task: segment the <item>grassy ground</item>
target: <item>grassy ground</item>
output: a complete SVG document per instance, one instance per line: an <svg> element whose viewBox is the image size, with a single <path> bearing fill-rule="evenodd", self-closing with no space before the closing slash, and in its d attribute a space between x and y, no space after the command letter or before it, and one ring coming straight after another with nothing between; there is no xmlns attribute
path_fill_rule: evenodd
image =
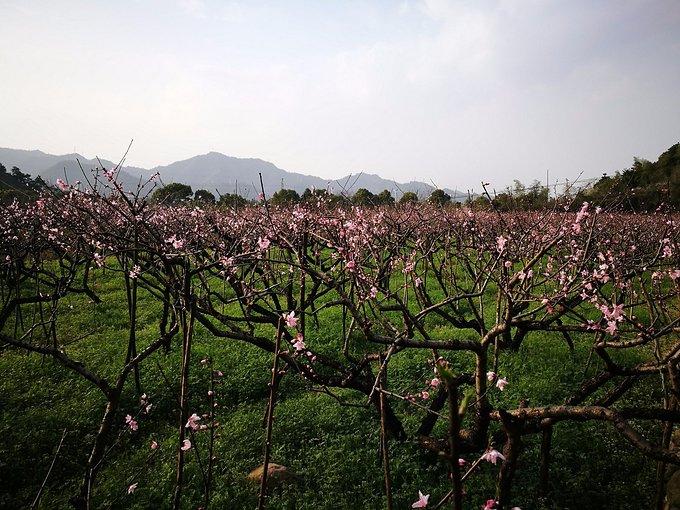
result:
<svg viewBox="0 0 680 510"><path fill-rule="evenodd" d="M4 350L0 360L0 508L19 508L29 506L39 489L64 430L66 437L40 502L42 508L68 508L68 498L76 493L104 405L104 398L90 384L45 357ZM382 472L378 456L378 423L373 409L345 407L326 395L309 392L305 382L293 375L284 379L275 419L272 461L288 466L301 477L298 484L271 496L269 509L329 509L384 508ZM552 473L553 501L541 504L537 498L538 464L538 437L528 438L522 458L513 502L525 510L541 508L648 508L653 495L654 463L642 457L606 426L598 423L561 424L555 428ZM262 418L265 411L271 356L249 346L214 338L198 325L192 367L192 410L206 412L210 373L197 362L208 355L225 375L217 391L220 406L216 412L221 426L216 445L215 488L210 508L255 508L257 489L245 480L246 473L262 463ZM173 394L178 386L179 348L142 366L142 386L155 405L150 415L140 419L137 434L123 432L123 416L136 410L138 400L130 383L119 421L121 434L98 478L94 499L96 508L166 508L171 498L174 476L177 412ZM515 408L523 398L533 405L560 403L582 380L590 345L578 341L572 354L560 338L535 333L526 340L519 352L502 356L500 373L509 375L510 383L506 391L492 393L493 404ZM73 306L60 321L60 338L82 339L67 347L68 353L112 379L121 365L127 340L125 296L117 278L100 278L95 288L104 300L98 306L83 296L69 296L67 304ZM396 508L409 508L420 489L437 500L449 490L445 466L432 461L414 442L392 443L391 456ZM414 391L422 389L431 374L424 353L403 352L393 360L388 377L393 390ZM467 485L466 508L479 508L493 493L498 468L486 463ZM339 318L331 312L323 317L319 328L309 327L306 343L323 352L336 350ZM155 337L160 309L143 290L140 294L139 338L142 344ZM201 474L192 449L187 468L186 508L201 507ZM395 402L408 432L413 435L423 414ZM643 404L655 398L649 386L639 386L626 404ZM471 358L462 354L448 355L455 367L470 369ZM435 337L446 338L455 332L433 322ZM364 402L357 394L339 393L350 402ZM148 447L153 439L161 445L154 454ZM127 486L138 482L138 490L128 496ZM645 424L638 425L651 438L659 431L644 429ZM196 440L205 446L205 433Z"/></svg>

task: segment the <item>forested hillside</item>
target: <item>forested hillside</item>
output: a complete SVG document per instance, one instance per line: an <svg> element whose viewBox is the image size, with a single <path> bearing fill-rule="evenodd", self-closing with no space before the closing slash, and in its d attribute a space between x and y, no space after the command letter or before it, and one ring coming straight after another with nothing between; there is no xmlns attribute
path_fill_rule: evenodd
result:
<svg viewBox="0 0 680 510"><path fill-rule="evenodd" d="M676 143L659 156L654 163L640 158L635 158L633 166L612 176L604 175L592 188L580 192L584 199L603 206L631 211L653 210L662 205L670 206L676 210L680 205L680 143Z"/></svg>

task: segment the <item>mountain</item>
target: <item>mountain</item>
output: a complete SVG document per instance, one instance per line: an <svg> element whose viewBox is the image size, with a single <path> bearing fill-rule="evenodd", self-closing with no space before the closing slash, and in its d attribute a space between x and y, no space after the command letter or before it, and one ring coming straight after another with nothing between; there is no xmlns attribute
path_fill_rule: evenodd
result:
<svg viewBox="0 0 680 510"><path fill-rule="evenodd" d="M53 155L37 150L25 150L0 148L0 162L9 170L16 166L21 170L33 176L41 176L45 181L53 183L59 178L65 179L69 182L84 181L83 169L89 178L89 171L97 167L111 168L116 165L109 160L88 159L80 154L74 153L62 155ZM143 168L127 167L119 172L119 180L125 186L136 185L140 177L149 173Z"/></svg>
<svg viewBox="0 0 680 510"><path fill-rule="evenodd" d="M260 159L231 157L217 152L208 153L148 170L135 167L122 167L119 177L124 186L136 185L141 177L147 178L154 172L159 172L163 183L178 182L189 184L194 190L201 189L223 193L237 193L247 198L254 198L260 191L259 174L261 173L265 191L270 195L283 187L302 193L306 188L327 189L335 193L353 194L358 188L365 188L374 193L387 189L398 199L406 191L416 192L422 198L428 197L435 187L425 183L415 181L400 183L370 173L360 173L333 180L283 170L271 163ZM54 155L37 150L30 151L5 148L0 148L0 162L10 170L14 165L34 176L39 175L50 182L65 176L71 182L84 179L80 164L86 171L100 166L98 159L88 159L78 154ZM467 197L459 191L444 189L453 198L462 201ZM105 169L115 165L106 160L100 160Z"/></svg>
<svg viewBox="0 0 680 510"><path fill-rule="evenodd" d="M260 159L231 157L217 152L212 152L163 166L154 167L151 171L159 173L164 183L179 182L190 184L194 190L202 188L223 193L237 193L250 199L260 192L259 174L261 173L265 191L270 194L282 188L293 189L301 193L307 188L328 189L335 193L343 192L350 195L360 188L365 188L374 193L388 189L398 198L403 192L412 191L425 198L436 188L425 183L412 181L408 183L398 183L373 174L361 173L333 180L283 170L271 163ZM463 198L461 193L454 190L444 190L451 195Z"/></svg>

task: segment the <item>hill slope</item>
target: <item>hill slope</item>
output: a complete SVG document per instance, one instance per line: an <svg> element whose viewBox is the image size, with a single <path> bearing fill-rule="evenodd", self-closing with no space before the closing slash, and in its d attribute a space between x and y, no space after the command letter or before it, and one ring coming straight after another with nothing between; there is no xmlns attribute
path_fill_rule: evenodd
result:
<svg viewBox="0 0 680 510"><path fill-rule="evenodd" d="M639 158L635 158L633 166L611 176L605 175L596 182L591 189L583 190L582 195L585 200L589 200L599 205L620 209L640 211L644 210L651 211L664 204L676 209L680 209L680 143L676 143L659 156L656 162L652 162Z"/></svg>

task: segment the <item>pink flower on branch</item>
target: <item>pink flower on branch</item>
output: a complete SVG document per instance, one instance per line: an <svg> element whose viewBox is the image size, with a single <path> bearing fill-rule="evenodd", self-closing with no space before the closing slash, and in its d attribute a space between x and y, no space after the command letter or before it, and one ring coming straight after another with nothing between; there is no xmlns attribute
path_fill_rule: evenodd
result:
<svg viewBox="0 0 680 510"><path fill-rule="evenodd" d="M306 346L304 342L304 338L301 332L296 335L296 340L293 346L297 352L302 351L306 349Z"/></svg>
<svg viewBox="0 0 680 510"><path fill-rule="evenodd" d="M505 459L504 455L494 449L490 449L482 455L482 459L495 465L499 459L503 462Z"/></svg>
<svg viewBox="0 0 680 510"><path fill-rule="evenodd" d="M418 500L411 505L411 508L426 508L428 504L430 494L424 495L420 490Z"/></svg>
<svg viewBox="0 0 680 510"><path fill-rule="evenodd" d="M495 499L488 499L482 508L482 510L493 510L496 508L497 502Z"/></svg>
<svg viewBox="0 0 680 510"><path fill-rule="evenodd" d="M125 422L128 427L131 431L137 431L138 429L138 424L136 420L130 415L128 413L125 418Z"/></svg>
<svg viewBox="0 0 680 510"><path fill-rule="evenodd" d="M295 311L291 311L290 313L286 314L283 315L283 319L285 320L286 324L289 328L293 328L297 327L298 322L298 318L295 315Z"/></svg>
<svg viewBox="0 0 680 510"><path fill-rule="evenodd" d="M194 431L198 430L201 427L198 423L201 419L202 418L195 413L193 413L189 418L185 426L187 428L189 428Z"/></svg>
<svg viewBox="0 0 680 510"><path fill-rule="evenodd" d="M496 242L497 240L497 249L499 253L503 252L504 251L507 244L508 239L501 235L502 236L497 237Z"/></svg>

